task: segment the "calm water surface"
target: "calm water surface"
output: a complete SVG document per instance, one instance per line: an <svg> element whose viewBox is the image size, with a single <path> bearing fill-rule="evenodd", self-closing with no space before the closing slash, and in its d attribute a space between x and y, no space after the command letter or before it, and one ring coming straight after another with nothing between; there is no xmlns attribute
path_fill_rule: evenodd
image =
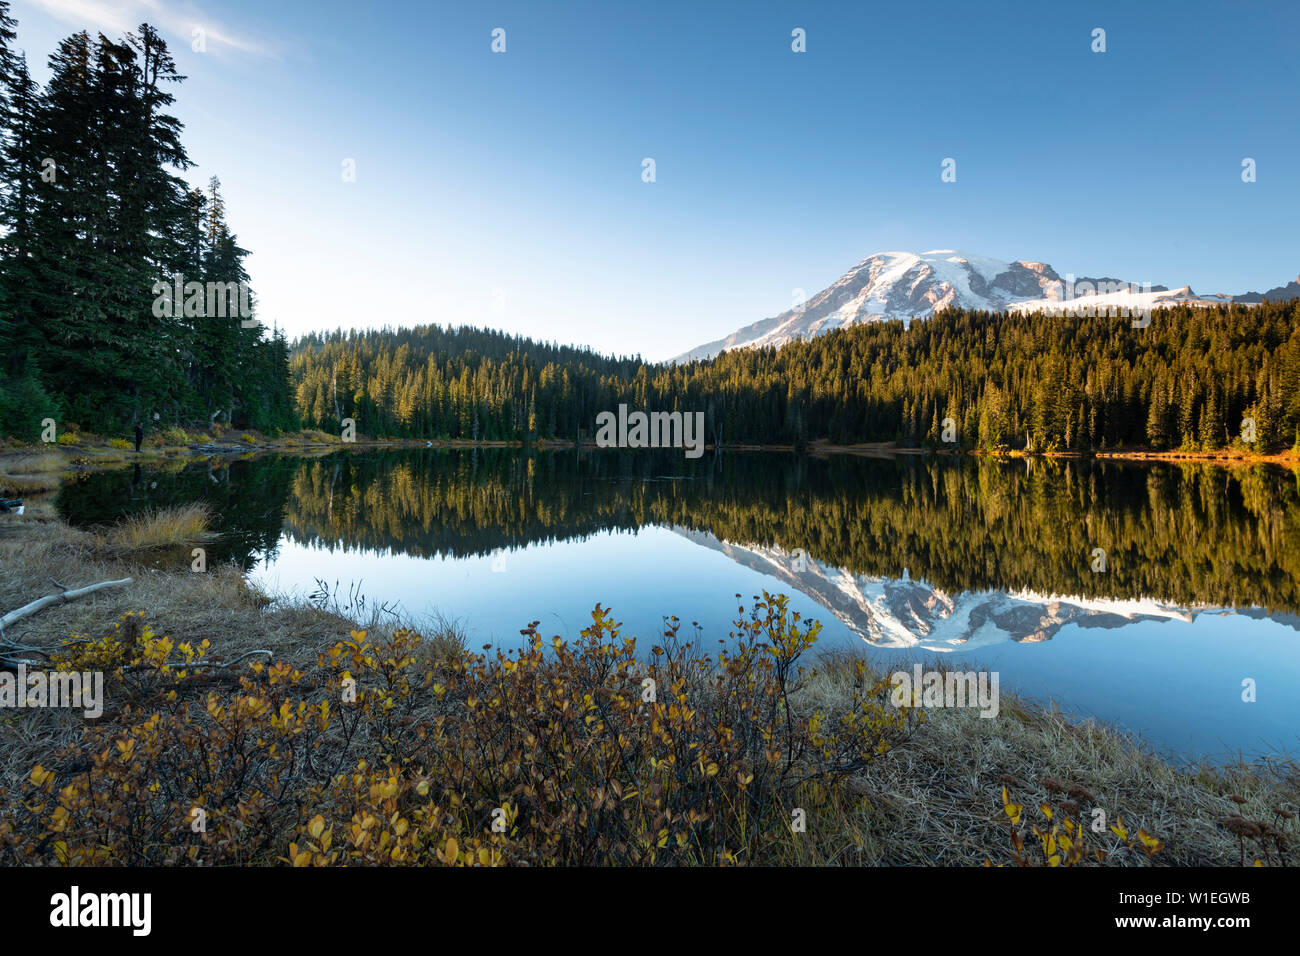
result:
<svg viewBox="0 0 1300 956"><path fill-rule="evenodd" d="M142 508L201 500L211 505L220 539L209 547L209 560L237 561L268 591L308 597L324 583L341 599L357 594L416 615L457 617L479 645L519 646L521 628L536 620L546 634L577 635L599 601L647 648L672 614L708 645L726 637L740 602L766 590L790 595L792 608L823 623L819 647L858 646L885 667L935 659L999 671L1002 686L1141 733L1163 750L1191 758L1300 751L1300 486L1294 473L1266 466L1231 471L1211 466L1085 462L989 463L969 459L813 457L767 453L727 454L690 461L673 454L425 450L266 457L164 470L90 474L60 491L59 508L72 523L96 524ZM1246 679L1255 681L1256 702L1241 700Z"/></svg>

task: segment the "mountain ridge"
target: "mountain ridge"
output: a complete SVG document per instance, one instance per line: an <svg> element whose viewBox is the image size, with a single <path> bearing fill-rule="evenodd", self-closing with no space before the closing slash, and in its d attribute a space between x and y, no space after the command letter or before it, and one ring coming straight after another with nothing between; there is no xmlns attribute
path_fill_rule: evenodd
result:
<svg viewBox="0 0 1300 956"><path fill-rule="evenodd" d="M707 359L729 349L783 345L867 322L926 318L949 307L986 311L1053 311L1093 308L1108 308L1135 315L1178 304L1211 305L1232 302L1251 304L1300 296L1300 280L1259 294L1199 296L1187 284L1176 289L1112 277L1062 276L1048 263L1027 259L1006 262L946 248L919 253L892 251L868 255L825 289L784 312L740 328L728 336L700 345L670 360L673 364Z"/></svg>

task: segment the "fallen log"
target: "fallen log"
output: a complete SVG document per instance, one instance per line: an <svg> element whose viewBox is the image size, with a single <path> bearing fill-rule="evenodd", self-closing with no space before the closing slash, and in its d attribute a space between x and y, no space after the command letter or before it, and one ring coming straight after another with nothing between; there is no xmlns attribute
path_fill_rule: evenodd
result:
<svg viewBox="0 0 1300 956"><path fill-rule="evenodd" d="M10 612L0 619L0 639L3 639L4 630L16 622L54 604L73 600L102 589L131 583L133 579L129 577L125 579L105 581L77 589L63 591L40 598Z"/></svg>

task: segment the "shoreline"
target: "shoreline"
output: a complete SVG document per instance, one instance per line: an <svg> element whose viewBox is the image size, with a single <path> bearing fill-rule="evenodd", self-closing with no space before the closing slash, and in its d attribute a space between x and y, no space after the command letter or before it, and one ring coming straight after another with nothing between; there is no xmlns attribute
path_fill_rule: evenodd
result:
<svg viewBox="0 0 1300 956"><path fill-rule="evenodd" d="M322 455L340 451L432 448L443 449L531 449L541 451L578 450L586 452L607 451L649 451L654 449L602 449L591 440L545 439L532 442L499 440L359 438L349 443L320 432L301 432L275 438L258 437L252 443L227 436L186 443L145 445L140 452L111 445L109 440L86 436L90 440L73 444L8 442L0 445L0 492L5 488L5 465L10 462L39 457L48 459L43 470L49 472L100 470L183 459L245 458L270 454ZM797 445L789 444L738 443L722 445L722 452L800 454L821 458L837 455L886 459L904 457L968 457L993 461L1046 460L1205 464L1236 467L1265 464L1300 470L1300 450L1253 454L1236 448L1210 451L1131 449L1035 452L1016 450L949 449L901 446L894 442L833 443L825 439ZM716 444L706 443L705 450L716 451Z"/></svg>
<svg viewBox="0 0 1300 956"><path fill-rule="evenodd" d="M974 709L927 709L914 734L894 744L888 755L850 773L826 792L825 804L809 818L809 831L820 837L790 842L777 838L761 862L831 864L851 845L851 859L863 865L1016 865L1000 793L1025 806L1027 823L1044 824L1035 806L1052 802L1062 812L1071 810L1064 788L1078 787L1092 796L1092 805L1135 832L1139 827L1165 845L1153 860L1107 832L1093 839L1111 854L1109 865L1238 865L1241 848L1220 821L1241 814L1270 821L1273 807L1293 810L1300 769L1292 759L1207 761L1163 756L1138 736L1011 694L1003 694L998 719L983 719ZM259 648L317 680L327 679L321 652L369 623L370 640L389 640L400 623L360 622L332 608L263 594L233 565L195 574L181 566L149 570L148 552L124 553L105 547L104 539L65 524L46 493L35 496L28 511L0 533L0 612L47 594L51 578L76 588L98 580L134 577L133 583L49 608L23 621L23 642L48 648L71 635L100 636L133 614L181 647L210 640L212 659L232 661ZM67 760L47 752L53 739L71 747L90 733L83 721L66 713L26 711L17 725L12 713L0 710L0 719L18 731L0 750L0 777L17 793L38 764L54 768ZM832 716L852 711L862 679L858 654L829 652L815 655L804 659L811 672L791 701L802 715L816 708ZM115 707L110 707L95 732L128 733ZM447 648L456 642L435 631L424 642ZM1025 832L1026 857L1036 857L1038 843ZM236 692L238 684L212 685L218 693Z"/></svg>

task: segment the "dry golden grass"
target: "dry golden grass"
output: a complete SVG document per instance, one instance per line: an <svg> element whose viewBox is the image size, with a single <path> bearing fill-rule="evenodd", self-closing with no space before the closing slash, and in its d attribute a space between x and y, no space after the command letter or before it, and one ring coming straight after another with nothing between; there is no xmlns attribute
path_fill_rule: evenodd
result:
<svg viewBox="0 0 1300 956"><path fill-rule="evenodd" d="M998 717L982 718L974 708L932 710L907 744L874 764L818 810L818 832L833 835L814 840L790 838L786 850L788 863L878 865L974 865L1010 863L1008 822L1002 811L1001 792L1010 776L1024 785L1009 785L1015 800L1031 808L1052 797L1043 780L1085 787L1097 800L1084 809L1081 822L1089 823L1091 806L1105 810L1108 827L1121 815L1128 829L1143 828L1166 843L1155 862L1175 866L1238 865L1238 841L1220 821L1238 813L1253 819L1274 821L1277 806L1295 812L1300 802L1300 766L1291 758L1256 764L1178 766L1159 757L1138 739L1109 727L1002 693ZM825 655L799 695L799 705L832 709L848 696L855 679L852 654ZM1123 847L1111 833L1089 835L1092 846L1110 851L1113 865L1150 865L1144 856ZM1234 794L1246 798L1245 806L1228 799Z"/></svg>
<svg viewBox="0 0 1300 956"><path fill-rule="evenodd" d="M319 429L304 429L294 435L297 440L309 442L329 444L339 444L341 440L339 436L325 432Z"/></svg>
<svg viewBox="0 0 1300 956"><path fill-rule="evenodd" d="M107 531L98 536L100 547L106 550L121 553L168 548L197 542L206 535L210 515L207 506L197 501L186 505L153 509L126 518Z"/></svg>
<svg viewBox="0 0 1300 956"><path fill-rule="evenodd" d="M449 662L463 657L469 648L469 638L467 632L459 620L449 618L439 612L428 624L419 629L424 637L427 652L434 661Z"/></svg>
<svg viewBox="0 0 1300 956"><path fill-rule="evenodd" d="M60 482L59 474L66 466L65 456L57 452L37 450L8 453L0 457L0 494L19 496L39 494L56 490Z"/></svg>
<svg viewBox="0 0 1300 956"><path fill-rule="evenodd" d="M179 640L211 640L217 654L237 654L251 648L266 647L292 659L297 645L304 644L302 660L314 659L320 646L356 623L306 603L275 602L249 585L237 565L213 565L204 573L191 572L186 564L173 571L145 567L131 554L103 549L99 535L68 526L47 502L38 502L21 519L23 523L0 537L0 607L7 611L59 589L54 582L72 589L104 580L133 577L132 584L53 606L19 623L8 636L29 644L53 643L72 633L97 633L127 612L146 609L159 628Z"/></svg>

